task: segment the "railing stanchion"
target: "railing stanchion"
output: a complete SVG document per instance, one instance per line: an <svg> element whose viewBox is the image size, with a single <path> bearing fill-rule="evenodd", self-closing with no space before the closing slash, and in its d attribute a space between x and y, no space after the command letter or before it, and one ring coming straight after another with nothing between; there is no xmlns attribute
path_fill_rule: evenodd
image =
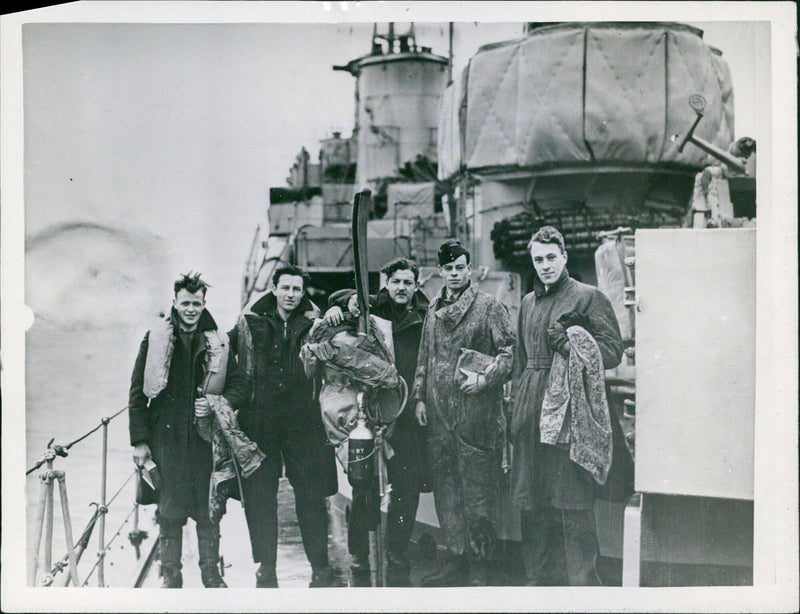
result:
<svg viewBox="0 0 800 614"><path fill-rule="evenodd" d="M36 576L38 566L39 554L41 543L49 483L47 477L47 472L39 475L40 481L40 492L35 525L35 535L28 558L28 586L35 586Z"/></svg>
<svg viewBox="0 0 800 614"><path fill-rule="evenodd" d="M65 480L65 473L62 471L56 471L53 476L58 479L65 533L65 539L67 548L70 574L74 586L79 588L80 584L77 567L77 559L74 547L72 531Z"/></svg>
<svg viewBox="0 0 800 614"><path fill-rule="evenodd" d="M101 481L100 508L100 513L98 531L98 557L100 557L98 571L98 586L102 587L105 586L104 577L104 561L105 545L104 541L106 506L107 462L108 422L109 418L104 418L102 421L103 426L102 435Z"/></svg>

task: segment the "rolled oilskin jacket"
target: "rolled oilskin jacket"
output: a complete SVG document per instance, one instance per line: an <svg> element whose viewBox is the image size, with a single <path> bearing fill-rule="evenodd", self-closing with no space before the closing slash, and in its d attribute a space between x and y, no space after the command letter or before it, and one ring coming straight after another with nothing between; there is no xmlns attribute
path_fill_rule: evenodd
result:
<svg viewBox="0 0 800 614"><path fill-rule="evenodd" d="M227 498L241 499L234 458L241 473L241 479L247 478L256 471L265 457L264 453L253 441L249 439L239 427L234 410L223 395L209 394L206 396L212 411L211 415L196 419L196 425L200 436L212 443L213 459L213 470L210 477L209 500L209 516L212 522L218 522L225 513Z"/></svg>
<svg viewBox="0 0 800 614"><path fill-rule="evenodd" d="M346 317L345 324L334 327L320 320L310 333L310 340L301 353L307 366L311 361L324 365L326 383L332 381L368 392L370 418L376 423L391 424L403 410L407 395L407 388L391 359L391 355L383 339L383 335L371 316L368 335L359 336L354 333L354 321ZM320 400L324 417L326 412L325 399L327 395L320 392ZM337 423L341 419L332 417L327 421Z"/></svg>

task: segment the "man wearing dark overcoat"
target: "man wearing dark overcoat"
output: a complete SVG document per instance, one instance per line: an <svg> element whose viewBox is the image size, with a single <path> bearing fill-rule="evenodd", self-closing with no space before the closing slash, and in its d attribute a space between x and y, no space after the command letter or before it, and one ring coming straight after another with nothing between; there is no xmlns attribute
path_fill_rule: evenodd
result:
<svg viewBox="0 0 800 614"><path fill-rule="evenodd" d="M195 410L205 411L203 395L227 393L226 387L239 387L242 382L233 360L229 356L227 336L217 330L217 325L205 307L206 283L197 275L189 274L175 281L173 305L169 316L158 320L146 334L141 344L132 375L129 399L129 423L130 441L134 449L134 462L141 468L150 457L155 463L162 482L158 496L157 521L160 528L160 546L162 585L167 588L182 588L182 528L189 517L195 520L202 582L205 587L226 587L218 571L219 551L219 525L210 521L208 504L212 457L211 445L200 436L194 424Z"/></svg>
<svg viewBox="0 0 800 614"><path fill-rule="evenodd" d="M424 429L414 418L414 408L407 406L395 422L388 440L395 454L387 462L388 477L391 487L385 532L387 549L386 586L410 586L410 563L407 552L414 526L420 494L431 490L429 472L423 441ZM413 384L424 318L428 307L428 299L419 287L419 266L406 258L398 258L386 263L381 269L387 284L370 300L372 314L391 323L395 366L409 391ZM354 585L368 586L370 582L366 529L355 527L351 520L350 540L354 556L354 562L352 570ZM335 325L342 323L343 310L335 305L326 312L325 318Z"/></svg>

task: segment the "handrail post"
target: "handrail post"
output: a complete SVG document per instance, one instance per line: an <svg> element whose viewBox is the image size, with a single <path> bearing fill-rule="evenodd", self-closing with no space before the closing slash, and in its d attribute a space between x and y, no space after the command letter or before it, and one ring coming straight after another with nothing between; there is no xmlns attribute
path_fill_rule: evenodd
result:
<svg viewBox="0 0 800 614"><path fill-rule="evenodd" d="M31 545L31 549L28 555L28 569L27 580L29 586L35 586L36 576L38 565L39 554L41 543L48 492L48 488L52 483L48 481L49 471L39 475L40 483L40 491L36 522L34 526L35 530L34 542Z"/></svg>
<svg viewBox="0 0 800 614"><path fill-rule="evenodd" d="M59 483L59 487L64 525L65 533L65 538L68 554L69 568L74 587L79 587L80 584L77 567L77 560L74 546L71 523L71 519L68 506L68 501L65 480L65 473L62 471L57 471L52 473Z"/></svg>
<svg viewBox="0 0 800 614"><path fill-rule="evenodd" d="M107 463L108 422L109 424L109 418L103 418L101 471L100 513L98 531L98 555L99 559L98 572L98 587L105 587L104 576L104 556L105 546L104 539L106 508Z"/></svg>

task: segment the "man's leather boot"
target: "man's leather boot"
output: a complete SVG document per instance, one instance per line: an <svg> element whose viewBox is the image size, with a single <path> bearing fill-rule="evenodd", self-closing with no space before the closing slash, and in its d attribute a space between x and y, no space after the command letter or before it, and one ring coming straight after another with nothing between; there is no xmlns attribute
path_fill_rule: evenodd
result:
<svg viewBox="0 0 800 614"><path fill-rule="evenodd" d="M353 555L353 561L351 565L351 581L350 586L355 587L371 587L371 570L368 557L357 555Z"/></svg>
<svg viewBox="0 0 800 614"><path fill-rule="evenodd" d="M341 581L337 576L333 568L329 565L318 569L312 569L312 578L309 584L309 588L320 588L341 586Z"/></svg>
<svg viewBox="0 0 800 614"><path fill-rule="evenodd" d="M218 531L211 529L204 531L198 525L198 545L199 565L201 572L201 580L204 587L209 588L227 588L227 585L221 577L219 567L219 535ZM215 538L206 533L216 534Z"/></svg>
<svg viewBox="0 0 800 614"><path fill-rule="evenodd" d="M162 588L182 588L183 584L181 571L182 567L181 563L182 549L182 529L180 526L167 528L161 527L160 532L159 552L161 561L160 572L162 579Z"/></svg>
<svg viewBox="0 0 800 614"><path fill-rule="evenodd" d="M464 554L458 555L452 555L450 552L446 553L438 571L423 578L422 584L426 587L437 587L460 586L464 586L466 562Z"/></svg>
<svg viewBox="0 0 800 614"><path fill-rule="evenodd" d="M275 566L266 564L262 562L256 572L256 588L278 588L278 584Z"/></svg>
<svg viewBox="0 0 800 614"><path fill-rule="evenodd" d="M387 552L386 583L387 587L411 587L410 574L410 564L407 555L398 555L391 552Z"/></svg>

